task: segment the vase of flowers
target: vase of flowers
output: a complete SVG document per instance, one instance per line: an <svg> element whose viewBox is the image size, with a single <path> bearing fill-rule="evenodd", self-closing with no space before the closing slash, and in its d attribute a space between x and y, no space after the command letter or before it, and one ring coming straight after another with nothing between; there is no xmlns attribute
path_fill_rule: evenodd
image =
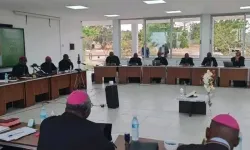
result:
<svg viewBox="0 0 250 150"><path fill-rule="evenodd" d="M212 104L211 97L211 92L216 89L214 88L215 76L215 71L213 71L207 70L207 71L202 77L202 81L205 89L207 93L208 98L208 102L207 103L209 107L210 115L211 113L211 108Z"/></svg>

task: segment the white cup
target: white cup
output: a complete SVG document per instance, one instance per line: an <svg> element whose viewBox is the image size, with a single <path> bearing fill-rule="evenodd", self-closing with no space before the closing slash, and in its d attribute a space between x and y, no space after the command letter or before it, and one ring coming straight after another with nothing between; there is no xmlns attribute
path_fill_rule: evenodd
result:
<svg viewBox="0 0 250 150"><path fill-rule="evenodd" d="M164 146L166 150L177 150L179 144L177 142L173 141L164 141Z"/></svg>

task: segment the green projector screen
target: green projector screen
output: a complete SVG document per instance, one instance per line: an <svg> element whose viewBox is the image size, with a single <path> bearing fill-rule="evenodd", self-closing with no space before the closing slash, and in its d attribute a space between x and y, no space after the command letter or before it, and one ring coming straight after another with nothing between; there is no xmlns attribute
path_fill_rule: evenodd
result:
<svg viewBox="0 0 250 150"><path fill-rule="evenodd" d="M25 56L25 48L24 35L24 31L23 29L11 28L0 28L0 55L1 59L0 66L2 68L7 67L11 67L17 64L20 56Z"/></svg>

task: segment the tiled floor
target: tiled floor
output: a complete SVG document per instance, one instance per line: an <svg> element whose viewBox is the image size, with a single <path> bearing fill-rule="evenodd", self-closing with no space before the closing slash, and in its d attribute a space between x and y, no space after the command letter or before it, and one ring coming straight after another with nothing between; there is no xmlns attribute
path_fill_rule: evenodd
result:
<svg viewBox="0 0 250 150"><path fill-rule="evenodd" d="M119 109L112 110L107 108L102 108L98 106L93 107L89 119L96 122L106 122L113 123L113 131L114 139L118 135L126 132L130 132L130 125L133 115L137 115L140 123L140 136L145 137L164 140L165 139L174 140L186 143L200 143L204 136L205 130L209 123L210 116L196 115L190 117L187 115L178 113L178 101L174 99L179 93L180 86L162 85L164 84L150 85L129 84L125 85L118 85L120 105ZM213 104L212 109L212 115L223 113L229 113L237 118L240 124L241 130L243 133L243 148L247 149L250 145L247 139L250 139L250 133L248 130L250 127L250 94L249 89L225 88L216 88L215 95L212 100ZM38 124L40 122L39 115L42 104L40 103L34 106L24 109L12 111L3 117L19 117L22 121L27 122L29 118L34 118ZM92 85L89 81L88 88L88 92L94 105L97 105L106 103L104 85ZM65 108L66 96L64 96L49 103L45 106L48 113L49 113L53 110L57 114L63 113ZM204 88L202 87L195 87L187 87L187 91L195 90L199 93L205 93ZM90 78L88 74L89 80L90 82Z"/></svg>

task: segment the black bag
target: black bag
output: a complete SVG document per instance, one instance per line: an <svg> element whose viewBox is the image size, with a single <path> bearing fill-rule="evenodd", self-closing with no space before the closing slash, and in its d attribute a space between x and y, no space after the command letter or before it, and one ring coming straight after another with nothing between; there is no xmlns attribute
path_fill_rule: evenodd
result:
<svg viewBox="0 0 250 150"><path fill-rule="evenodd" d="M106 100L108 108L112 108L114 109L119 107L119 103L118 92L117 85L109 85L105 87L106 96Z"/></svg>

